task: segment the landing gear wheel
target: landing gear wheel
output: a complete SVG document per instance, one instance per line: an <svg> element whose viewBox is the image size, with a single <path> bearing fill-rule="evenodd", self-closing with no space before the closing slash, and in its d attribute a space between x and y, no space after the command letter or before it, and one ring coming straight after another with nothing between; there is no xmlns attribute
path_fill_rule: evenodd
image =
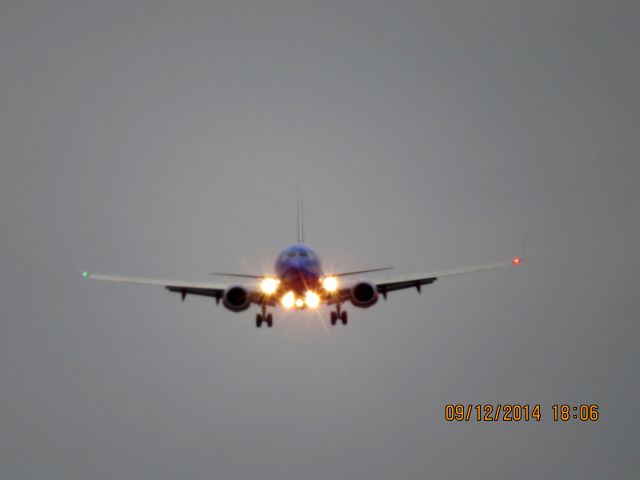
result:
<svg viewBox="0 0 640 480"><path fill-rule="evenodd" d="M347 311L342 311L340 315L340 318L343 324L343 325L347 325L348 321Z"/></svg>
<svg viewBox="0 0 640 480"><path fill-rule="evenodd" d="M337 321L337 313L333 311L330 313L330 317L331 325L334 326L335 326Z"/></svg>
<svg viewBox="0 0 640 480"><path fill-rule="evenodd" d="M265 321L269 328L271 328L273 325L273 318L271 313L270 313L266 315L266 319Z"/></svg>
<svg viewBox="0 0 640 480"><path fill-rule="evenodd" d="M256 327L259 328L260 328L263 322L263 317L260 313L256 314Z"/></svg>

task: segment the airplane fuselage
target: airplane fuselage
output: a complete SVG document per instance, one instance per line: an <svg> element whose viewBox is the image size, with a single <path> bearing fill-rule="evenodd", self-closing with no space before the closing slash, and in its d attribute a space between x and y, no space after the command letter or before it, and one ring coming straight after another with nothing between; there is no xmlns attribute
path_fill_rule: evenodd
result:
<svg viewBox="0 0 640 480"><path fill-rule="evenodd" d="M280 288L285 291L293 291L298 297L309 291L318 291L321 287L321 281L323 274L320 259L317 253L310 246L300 243L289 246L278 255L275 266L275 272L277 277L280 282Z"/></svg>

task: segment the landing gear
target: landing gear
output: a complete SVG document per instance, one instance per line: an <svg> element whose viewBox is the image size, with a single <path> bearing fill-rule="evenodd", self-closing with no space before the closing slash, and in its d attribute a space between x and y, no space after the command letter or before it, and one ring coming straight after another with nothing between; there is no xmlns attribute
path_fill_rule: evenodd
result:
<svg viewBox="0 0 640 480"><path fill-rule="evenodd" d="M266 323L266 324L270 329L273 325L273 317L271 313L266 314L266 305L263 304L261 309L261 313L256 314L256 327L259 328L262 326L262 323Z"/></svg>
<svg viewBox="0 0 640 480"><path fill-rule="evenodd" d="M341 311L340 306L338 302L336 309L336 311L331 311L330 316L331 325L334 327L339 319L341 321L343 325L347 325L348 321L348 316L346 311Z"/></svg>

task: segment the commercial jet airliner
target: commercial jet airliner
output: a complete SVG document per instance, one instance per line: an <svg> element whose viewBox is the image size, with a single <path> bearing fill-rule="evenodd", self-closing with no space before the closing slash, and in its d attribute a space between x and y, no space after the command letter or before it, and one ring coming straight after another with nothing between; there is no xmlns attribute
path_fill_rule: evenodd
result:
<svg viewBox="0 0 640 480"><path fill-rule="evenodd" d="M107 275L83 272L85 278L127 283L162 286L172 292L180 293L183 302L187 295L213 297L218 305L221 299L226 309L236 312L246 311L252 304L259 306L260 312L256 314L256 327L261 327L263 323L269 327L273 327L273 317L267 308L280 306L288 310L317 309L322 303L336 308L330 312L331 325L335 325L339 322L346 326L348 319L347 311L341 308L348 300L354 307L367 308L377 303L380 295L386 300L389 292L415 287L419 294L423 285L430 285L440 278L454 275L520 265L521 257L515 257L511 260L476 266L425 273L373 279L362 278L363 274L389 270L393 267L378 268L341 272L323 272L318 254L304 242L302 207L298 200L298 238L296 243L284 249L276 258L274 275L224 273L214 272L216 276L239 278L238 283L226 284L203 282L187 282L145 278ZM359 276L357 280L346 280L354 276Z"/></svg>

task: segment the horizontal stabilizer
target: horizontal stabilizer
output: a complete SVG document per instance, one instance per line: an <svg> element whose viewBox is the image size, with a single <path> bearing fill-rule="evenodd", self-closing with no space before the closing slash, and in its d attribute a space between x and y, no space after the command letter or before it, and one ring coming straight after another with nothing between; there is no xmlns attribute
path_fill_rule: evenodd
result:
<svg viewBox="0 0 640 480"><path fill-rule="evenodd" d="M337 277L353 275L364 273L367 273L380 271L389 270L393 269L395 267L384 267L380 268L368 269L361 270L335 273L331 275Z"/></svg>
<svg viewBox="0 0 640 480"><path fill-rule="evenodd" d="M218 276L232 277L241 278L262 279L266 277L266 275L241 274L231 273L215 272L211 272L211 275Z"/></svg>

